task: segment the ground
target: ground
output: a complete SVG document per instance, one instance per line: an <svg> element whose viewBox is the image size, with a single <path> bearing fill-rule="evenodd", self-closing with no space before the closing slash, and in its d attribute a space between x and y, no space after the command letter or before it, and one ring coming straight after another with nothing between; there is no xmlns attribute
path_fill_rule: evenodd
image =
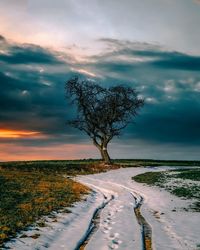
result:
<svg viewBox="0 0 200 250"><path fill-rule="evenodd" d="M20 238L20 234L16 240L7 243L7 247L14 249L47 249L79 249L95 249L99 250L114 249L142 249L144 234L138 220L136 210L139 204L141 205L140 210L141 214L146 222L151 228L152 232L150 245L145 249L160 249L164 250L183 249L194 250L198 249L200 243L198 231L200 221L198 212L190 210L186 211L182 208L190 205L190 201L182 199L173 195L159 187L148 186L142 183L138 183L131 179L134 176L147 172L159 172L165 170L169 170L169 167L147 168L142 167L138 168L122 168L103 173L74 177L75 180L87 186L93 191L89 194L85 196L85 200L77 203L70 209L72 213L55 213L56 221L46 216L46 227L31 228L25 233L29 236L36 233L41 234L36 240L30 237L24 238Z"/></svg>
<svg viewBox="0 0 200 250"><path fill-rule="evenodd" d="M192 169L188 168L181 169L177 169L165 171L155 172L149 172L142 174L133 177L134 180L141 183L145 183L149 185L155 185L163 188L176 196L191 200L191 202L190 206L185 207L182 209L188 210L192 210L200 212L200 168L195 168L193 167Z"/></svg>
<svg viewBox="0 0 200 250"><path fill-rule="evenodd" d="M0 166L0 241L0 247L8 240L17 235L20 231L25 229L34 223L37 226L45 225L45 223L41 216L48 215L54 217L51 212L60 210L68 212L68 208L75 202L81 200L83 195L89 192L89 188L66 177L70 175L96 173L100 171L105 171L105 167L95 163L96 162L80 161L34 161L32 162L15 162L1 163ZM37 231L32 237L36 238L40 235ZM23 237L26 237L25 232Z"/></svg>

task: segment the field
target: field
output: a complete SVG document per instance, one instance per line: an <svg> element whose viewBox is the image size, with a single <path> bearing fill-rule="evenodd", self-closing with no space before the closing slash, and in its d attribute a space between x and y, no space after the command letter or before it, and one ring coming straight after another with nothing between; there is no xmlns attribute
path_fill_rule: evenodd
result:
<svg viewBox="0 0 200 250"><path fill-rule="evenodd" d="M144 166L200 166L200 161L191 161L169 160L162 160L142 159L118 159L113 161L115 162L113 163L119 164L126 167L142 166L146 167Z"/></svg>
<svg viewBox="0 0 200 250"><path fill-rule="evenodd" d="M64 210L68 213L67 207L72 206L73 203L81 199L82 195L88 193L89 189L84 186L63 176L71 176L79 174L85 174L96 173L101 171L105 171L104 167L94 163L96 162L89 163L85 161L83 162L55 161L34 161L32 162L19 162L1 163L0 172L0 246L8 239L15 236L17 232L26 228L44 215L50 214L54 210ZM42 220L38 222L40 226L44 224Z"/></svg>
<svg viewBox="0 0 200 250"><path fill-rule="evenodd" d="M0 163L0 245L0 249L4 242L13 237L22 230L26 230L32 224L36 223L40 226L45 226L45 222L42 218L43 215L50 215L51 217L53 211L60 211L69 212L67 207L73 206L74 202L81 200L84 194L88 193L89 189L82 185L73 181L65 177L79 175L92 174L106 171L111 168L126 167L172 165L191 166L198 165L200 162L185 162L142 160L115 160L112 167L103 165L97 160L58 161L38 161L12 162ZM149 184L154 184L159 182L159 178L164 178L156 176L156 180ZM182 178L187 178L187 174L185 177L183 172ZM196 176L196 171L195 174L189 176ZM33 236L38 238L38 235Z"/></svg>
<svg viewBox="0 0 200 250"><path fill-rule="evenodd" d="M192 201L192 203L189 208L185 208L186 211L188 209L200 212L200 168L194 168L192 169L184 169L156 172L150 172L138 175L133 177L134 180L141 183L145 183L149 185L155 185L165 189L171 193L179 197Z"/></svg>

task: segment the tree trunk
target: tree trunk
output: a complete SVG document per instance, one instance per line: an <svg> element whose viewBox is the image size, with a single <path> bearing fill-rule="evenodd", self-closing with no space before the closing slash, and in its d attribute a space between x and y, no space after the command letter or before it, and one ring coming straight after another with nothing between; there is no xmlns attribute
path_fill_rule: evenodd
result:
<svg viewBox="0 0 200 250"><path fill-rule="evenodd" d="M107 143L101 143L101 146L94 138L93 140L93 144L99 149L101 156L102 160L107 164L111 164L111 160L107 150Z"/></svg>
<svg viewBox="0 0 200 250"><path fill-rule="evenodd" d="M103 159L105 163L110 164L111 164L111 160L106 147L103 147L101 150L101 154Z"/></svg>

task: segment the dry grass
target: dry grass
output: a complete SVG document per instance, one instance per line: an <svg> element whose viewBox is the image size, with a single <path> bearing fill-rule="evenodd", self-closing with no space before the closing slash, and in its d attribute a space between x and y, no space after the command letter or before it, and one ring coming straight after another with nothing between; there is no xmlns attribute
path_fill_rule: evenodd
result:
<svg viewBox="0 0 200 250"><path fill-rule="evenodd" d="M97 161L84 160L82 161L35 161L13 162L0 163L0 249L4 242L13 237L15 237L16 233L27 228L29 226L40 219L44 215L50 215L51 212L60 210L69 211L66 207L70 207L75 202L80 200L84 194L89 192L88 188L68 178L63 177L66 176L71 176L97 173L106 171L109 169L114 169L120 167L115 165L111 166L107 166ZM38 223L39 226L45 226L45 222L44 224Z"/></svg>
<svg viewBox="0 0 200 250"><path fill-rule="evenodd" d="M89 189L84 186L69 179L64 178L61 174L55 174L54 172L46 174L45 172L33 171L28 171L17 169L1 168L0 173L0 246L11 237L15 236L16 233L30 225L37 220L43 215L47 215L54 210L58 210L70 206L75 202L81 199L81 195L89 192Z"/></svg>

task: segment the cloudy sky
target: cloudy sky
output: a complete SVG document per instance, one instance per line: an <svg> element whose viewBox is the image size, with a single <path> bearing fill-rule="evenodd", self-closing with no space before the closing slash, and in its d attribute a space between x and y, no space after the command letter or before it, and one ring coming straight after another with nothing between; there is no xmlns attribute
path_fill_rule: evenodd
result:
<svg viewBox="0 0 200 250"><path fill-rule="evenodd" d="M199 30L200 18L200 0L94 0L41 0L0 0L0 150L0 161L12 160L47 159L70 159L99 157L98 153L91 143L89 138L80 132L67 126L66 121L73 116L74 110L65 98L64 87L66 81L72 76L77 73L86 78L93 78L104 86L123 83L136 88L145 99L146 104L133 124L126 128L122 136L112 141L109 148L112 158L191 159L200 159L200 34Z"/></svg>

